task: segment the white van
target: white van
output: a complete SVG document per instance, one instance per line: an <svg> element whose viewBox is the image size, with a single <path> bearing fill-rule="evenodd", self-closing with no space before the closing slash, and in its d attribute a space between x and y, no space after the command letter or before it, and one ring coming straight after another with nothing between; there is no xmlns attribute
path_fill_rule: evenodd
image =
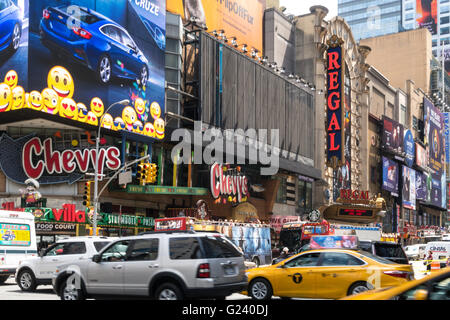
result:
<svg viewBox="0 0 450 320"><path fill-rule="evenodd" d="M20 261L33 256L37 256L37 250L35 226L34 215L26 212L0 210L0 284L2 284L8 279L10 275L14 275L18 266Z"/></svg>
<svg viewBox="0 0 450 320"><path fill-rule="evenodd" d="M430 250L432 253L433 260L441 260L448 259L450 255L450 242L446 241L435 241L427 243L425 251L426 256L427 258Z"/></svg>
<svg viewBox="0 0 450 320"><path fill-rule="evenodd" d="M444 241L450 241L450 234L444 234L441 236L441 240Z"/></svg>

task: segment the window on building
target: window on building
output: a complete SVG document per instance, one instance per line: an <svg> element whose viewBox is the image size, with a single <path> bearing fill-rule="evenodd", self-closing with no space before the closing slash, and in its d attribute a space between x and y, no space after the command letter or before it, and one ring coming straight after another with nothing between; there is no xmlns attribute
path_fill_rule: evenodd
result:
<svg viewBox="0 0 450 320"><path fill-rule="evenodd" d="M450 23L450 17L448 16L446 17L441 17L440 21L441 25Z"/></svg>
<svg viewBox="0 0 450 320"><path fill-rule="evenodd" d="M280 181L280 183L277 194L276 201L278 203L286 204L287 200L286 199L287 178L285 177L278 177L278 178Z"/></svg>
<svg viewBox="0 0 450 320"><path fill-rule="evenodd" d="M446 6L441 6L440 11L440 13L441 15L446 13L450 12L450 8L447 4Z"/></svg>
<svg viewBox="0 0 450 320"><path fill-rule="evenodd" d="M415 14L413 13L407 13L405 16L405 20L408 21L414 20L415 16Z"/></svg>
<svg viewBox="0 0 450 320"><path fill-rule="evenodd" d="M299 178L298 183L298 198L297 196L298 202L298 206L302 214L304 213L308 213L313 210L312 209L312 183L307 181L301 180Z"/></svg>
<svg viewBox="0 0 450 320"><path fill-rule="evenodd" d="M450 28L448 27L443 27L445 28L441 28L440 31L441 35L446 35L450 33Z"/></svg>
<svg viewBox="0 0 450 320"><path fill-rule="evenodd" d="M400 119L399 119L401 124L404 126L406 126L406 107L405 105L401 105L400 108Z"/></svg>
<svg viewBox="0 0 450 320"><path fill-rule="evenodd" d="M418 120L414 115L413 117L412 126L414 130L418 131L419 130L418 125Z"/></svg>

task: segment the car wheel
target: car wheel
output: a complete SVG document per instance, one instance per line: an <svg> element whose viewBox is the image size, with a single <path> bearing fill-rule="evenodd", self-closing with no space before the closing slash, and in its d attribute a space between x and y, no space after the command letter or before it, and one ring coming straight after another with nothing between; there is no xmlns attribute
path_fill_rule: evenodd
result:
<svg viewBox="0 0 450 320"><path fill-rule="evenodd" d="M21 28L19 24L15 24L12 35L11 40L11 49L15 52L19 48L20 44L21 32Z"/></svg>
<svg viewBox="0 0 450 320"><path fill-rule="evenodd" d="M370 290L370 289L367 284L368 283L362 282L357 282L350 287L348 291L348 295L352 295L356 294Z"/></svg>
<svg viewBox="0 0 450 320"><path fill-rule="evenodd" d="M110 58L106 55L102 55L100 58L97 70L97 76L100 82L104 84L106 84L110 81L111 77L112 68Z"/></svg>
<svg viewBox="0 0 450 320"><path fill-rule="evenodd" d="M60 296L61 300L85 300L85 296L82 289L76 289L73 285L69 286L68 287L67 281L63 280L63 283L61 284L60 291Z"/></svg>
<svg viewBox="0 0 450 320"><path fill-rule="evenodd" d="M158 288L156 292L156 299L159 300L182 300L183 296L182 292L178 286L172 283L165 283L158 287Z"/></svg>
<svg viewBox="0 0 450 320"><path fill-rule="evenodd" d="M141 70L140 77L140 79L139 79L142 85L146 85L148 80L148 70L146 66L143 66Z"/></svg>
<svg viewBox="0 0 450 320"><path fill-rule="evenodd" d="M27 269L20 271L17 282L21 290L28 292L34 292L37 286L37 283L34 274L31 270Z"/></svg>
<svg viewBox="0 0 450 320"><path fill-rule="evenodd" d="M9 277L9 275L4 275L6 276L0 276L0 285L4 284Z"/></svg>
<svg viewBox="0 0 450 320"><path fill-rule="evenodd" d="M269 300L272 296L273 293L272 288L270 284L267 280L260 278L261 279L256 279L251 282L249 288L249 292L251 297L255 300Z"/></svg>

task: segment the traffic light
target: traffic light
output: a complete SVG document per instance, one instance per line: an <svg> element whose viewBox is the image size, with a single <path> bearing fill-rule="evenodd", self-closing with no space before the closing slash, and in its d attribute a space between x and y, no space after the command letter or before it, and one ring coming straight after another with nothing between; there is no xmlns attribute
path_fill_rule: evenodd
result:
<svg viewBox="0 0 450 320"><path fill-rule="evenodd" d="M149 171L148 173L146 182L149 183L155 183L157 179L157 165L153 163L151 163L150 166Z"/></svg>
<svg viewBox="0 0 450 320"><path fill-rule="evenodd" d="M150 164L148 163L141 163L139 164L138 165L138 170L136 174L136 178L138 179L139 185L145 185L147 181L147 176L149 172Z"/></svg>
<svg viewBox="0 0 450 320"><path fill-rule="evenodd" d="M83 203L84 206L89 207L91 204L91 186L92 181L87 181L85 184L84 190Z"/></svg>

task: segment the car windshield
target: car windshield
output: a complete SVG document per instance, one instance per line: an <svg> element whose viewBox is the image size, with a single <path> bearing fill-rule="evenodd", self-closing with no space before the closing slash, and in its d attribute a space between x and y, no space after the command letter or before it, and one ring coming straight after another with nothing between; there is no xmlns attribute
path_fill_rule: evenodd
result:
<svg viewBox="0 0 450 320"><path fill-rule="evenodd" d="M381 257L377 256L374 255L366 251L360 251L359 253L364 256L376 261L377 262L385 264L397 264L394 262Z"/></svg>
<svg viewBox="0 0 450 320"><path fill-rule="evenodd" d="M101 20L99 17L89 12L89 9L86 10L86 9L79 7L71 6L63 6L58 8L60 11L64 12L70 16L75 17L82 22L88 24L92 24L97 22Z"/></svg>

